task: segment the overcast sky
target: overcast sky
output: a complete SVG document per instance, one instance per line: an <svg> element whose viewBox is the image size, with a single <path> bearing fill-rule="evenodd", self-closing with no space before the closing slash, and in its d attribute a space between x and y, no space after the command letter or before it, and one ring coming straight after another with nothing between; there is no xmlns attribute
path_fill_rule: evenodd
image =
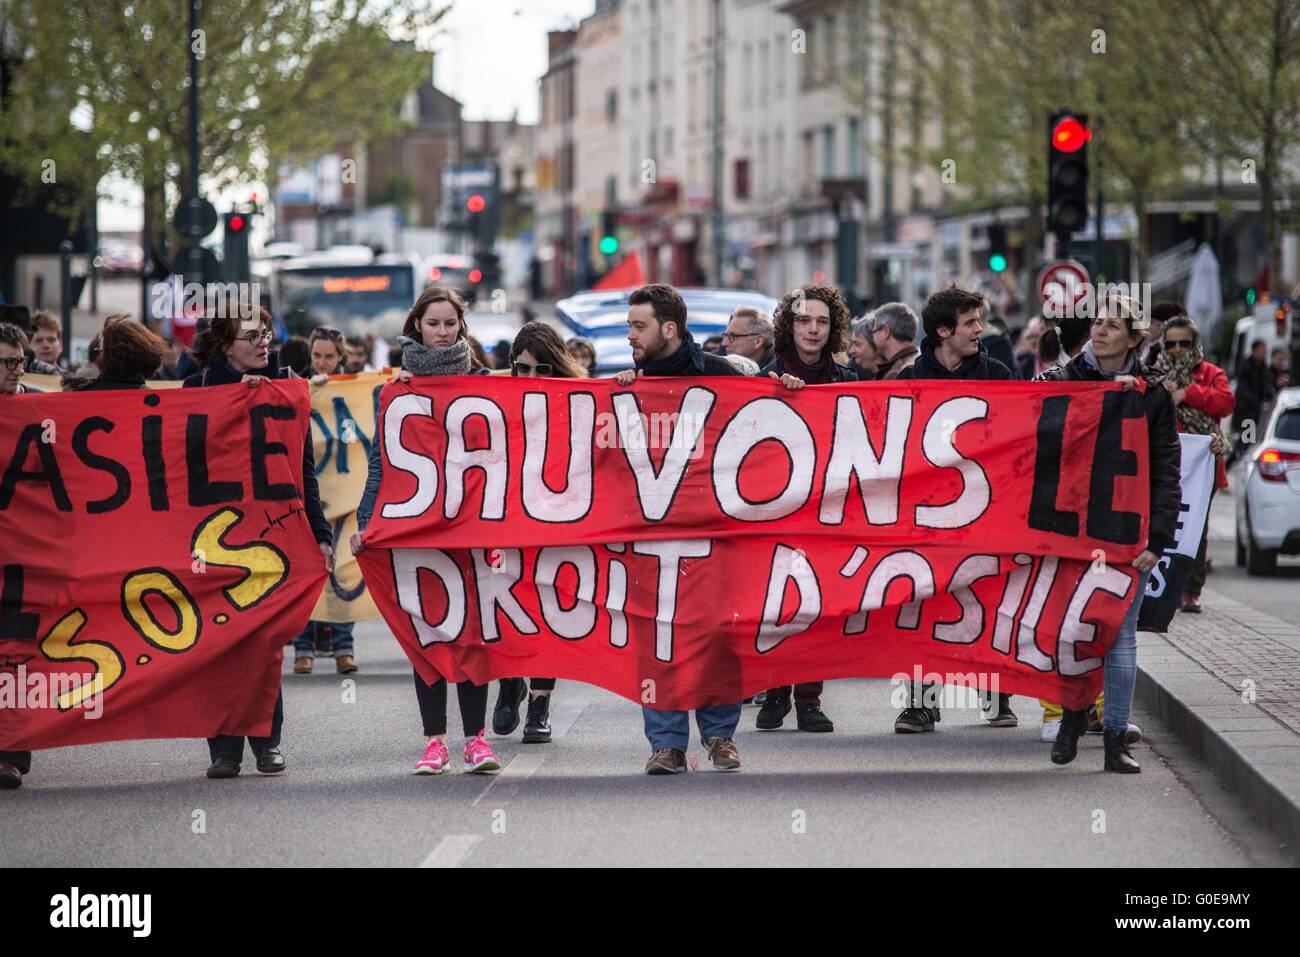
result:
<svg viewBox="0 0 1300 957"><path fill-rule="evenodd" d="M538 115L538 80L546 67L546 31L573 26L594 10L594 0L454 0L451 12L442 20L440 35L429 43L436 54L436 85L462 102L464 119L508 119L517 109L520 122L536 123ZM106 180L100 188L114 198L101 200L99 210L101 231L141 229L140 190L132 184ZM243 187L238 193L245 195L250 187ZM214 198L221 208L221 198Z"/></svg>

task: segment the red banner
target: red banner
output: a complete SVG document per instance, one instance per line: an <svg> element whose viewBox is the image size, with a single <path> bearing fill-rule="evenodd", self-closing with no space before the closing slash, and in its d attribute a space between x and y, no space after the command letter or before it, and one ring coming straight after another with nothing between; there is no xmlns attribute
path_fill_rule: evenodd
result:
<svg viewBox="0 0 1300 957"><path fill-rule="evenodd" d="M285 643L304 626L325 579L324 564L302 506L302 452L310 409L305 381L181 390L38 395L0 399L0 524L4 591L0 592L0 749L31 749L122 739L269 733Z"/></svg>
<svg viewBox="0 0 1300 957"><path fill-rule="evenodd" d="M466 377L391 384L382 395L384 480L360 560L371 594L422 677L480 681L509 676L550 676L586 681L661 709L730 703L764 688L805 680L905 675L1035 695L1082 707L1100 687L1101 661L1132 598L1137 577L1129 564L1146 543L1148 494L1146 422L1136 394L1093 384L907 382L809 387L793 394L762 378L645 379L626 389L609 380L587 381Z"/></svg>

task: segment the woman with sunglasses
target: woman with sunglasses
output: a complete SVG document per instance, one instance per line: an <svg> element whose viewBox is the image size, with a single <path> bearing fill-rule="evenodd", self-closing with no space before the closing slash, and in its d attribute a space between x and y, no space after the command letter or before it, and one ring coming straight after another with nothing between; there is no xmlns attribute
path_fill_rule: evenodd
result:
<svg viewBox="0 0 1300 957"><path fill-rule="evenodd" d="M509 354L511 375L515 377L589 378L588 373L552 327L540 321L533 321L524 325L513 341ZM493 732L499 736L511 735L518 726L520 719L519 708L525 696L530 696L523 731L523 743L550 743L552 730L549 724L549 702L556 683L555 678L508 678L500 680L498 697L493 712Z"/></svg>
<svg viewBox="0 0 1300 957"><path fill-rule="evenodd" d="M190 388L243 383L251 389L274 378L296 378L290 369L280 369L277 355L269 349L273 336L271 315L263 308L232 307L209 319L209 326L195 341L194 356L200 371L183 380L182 387ZM334 559L332 530L322 510L309 430L303 449L303 506L328 571L333 571ZM277 697L269 737L248 737L259 773L272 774L285 771L286 763L280 747L283 718L283 691ZM233 778L240 773L245 738L225 735L208 740L212 763L207 772L207 777L216 779Z"/></svg>
<svg viewBox="0 0 1300 957"><path fill-rule="evenodd" d="M452 376L489 373L487 369L475 366L469 342L465 301L450 287L432 285L425 288L411 308L397 342L402 348L401 369L396 378L405 383L415 376ZM450 767L450 752L444 740L447 729L447 679L441 678L430 686L413 670L417 701L427 744L413 771L418 775L444 774ZM489 685L464 681L457 683L457 694L464 735L463 765L465 773L497 773L502 765L485 738ZM358 531L350 538L354 555L365 549L364 532L375 509L383 468L381 441L372 443L365 488L357 512Z"/></svg>
<svg viewBox="0 0 1300 957"><path fill-rule="evenodd" d="M1153 314L1164 319L1161 338L1161 351L1153 364L1176 408L1178 432L1211 436L1211 450L1216 458L1216 479L1211 494L1228 487L1225 459L1231 445L1218 423L1233 412L1235 401L1225 371L1204 359L1199 329L1179 302L1163 302L1153 305ZM1209 523L1206 521L1196 558L1182 597L1181 611L1191 613L1201 613L1200 596L1207 574L1206 550ZM1161 317L1162 308L1167 314Z"/></svg>

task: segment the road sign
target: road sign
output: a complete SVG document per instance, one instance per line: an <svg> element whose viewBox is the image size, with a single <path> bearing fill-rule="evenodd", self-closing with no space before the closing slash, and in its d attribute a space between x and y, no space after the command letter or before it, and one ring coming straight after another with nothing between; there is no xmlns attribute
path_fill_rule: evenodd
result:
<svg viewBox="0 0 1300 957"><path fill-rule="evenodd" d="M1059 319L1078 306L1087 298L1090 289L1088 271L1082 264L1074 260L1058 260L1047 264L1039 273L1037 287L1044 309L1044 314Z"/></svg>
<svg viewBox="0 0 1300 957"><path fill-rule="evenodd" d="M190 239L197 240L204 238L214 230L218 221L218 215L213 205L201 197L190 197L181 203L176 210L174 221L178 232Z"/></svg>

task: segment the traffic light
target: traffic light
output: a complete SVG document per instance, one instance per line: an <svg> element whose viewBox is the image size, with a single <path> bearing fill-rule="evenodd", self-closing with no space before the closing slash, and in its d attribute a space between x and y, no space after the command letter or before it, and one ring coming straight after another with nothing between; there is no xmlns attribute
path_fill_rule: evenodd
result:
<svg viewBox="0 0 1300 957"><path fill-rule="evenodd" d="M466 209L472 214L482 213L486 207L486 199L480 194L474 194L469 196L466 202Z"/></svg>
<svg viewBox="0 0 1300 957"><path fill-rule="evenodd" d="M998 222L987 227L987 234L989 247L988 254L988 269L995 273L1001 273L1006 270L1008 264L1006 227Z"/></svg>
<svg viewBox="0 0 1300 957"><path fill-rule="evenodd" d="M619 251L620 245L617 233L617 217L615 211L606 208L602 214L602 230L598 248L604 256L611 257Z"/></svg>
<svg viewBox="0 0 1300 957"><path fill-rule="evenodd" d="M1285 336L1287 319L1290 308L1290 302L1279 302L1274 312L1276 333L1279 338Z"/></svg>
<svg viewBox="0 0 1300 957"><path fill-rule="evenodd" d="M231 212L223 214L223 234L224 268L227 281L238 282L247 282L250 276L249 247L250 215L242 212Z"/></svg>
<svg viewBox="0 0 1300 957"><path fill-rule="evenodd" d="M1087 116L1059 110L1049 118L1048 169L1048 231L1055 233L1063 242L1068 242L1070 234L1085 227L1088 215L1087 198L1088 176L1088 144L1092 136Z"/></svg>

